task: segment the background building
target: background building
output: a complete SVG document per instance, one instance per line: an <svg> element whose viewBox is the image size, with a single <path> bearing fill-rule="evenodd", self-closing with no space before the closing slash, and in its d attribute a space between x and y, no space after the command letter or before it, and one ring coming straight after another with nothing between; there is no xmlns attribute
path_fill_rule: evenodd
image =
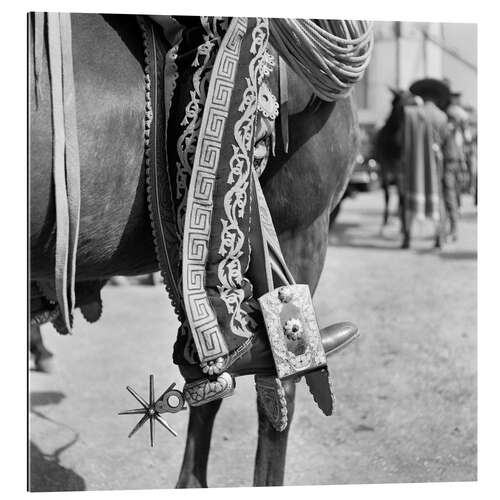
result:
<svg viewBox="0 0 500 500"><path fill-rule="evenodd" d="M391 96L390 88L407 88L414 80L425 77L446 78L450 81L452 90L462 92L462 103L477 109L477 24L398 22L375 22L375 44L372 59L364 78L356 87L355 94L359 109L360 122L365 123L374 123L378 126L384 122L390 110Z"/></svg>

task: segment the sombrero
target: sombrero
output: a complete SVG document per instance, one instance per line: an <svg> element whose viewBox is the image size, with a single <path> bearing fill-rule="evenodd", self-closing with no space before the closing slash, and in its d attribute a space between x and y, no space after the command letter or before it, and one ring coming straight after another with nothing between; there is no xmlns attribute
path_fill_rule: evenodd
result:
<svg viewBox="0 0 500 500"><path fill-rule="evenodd" d="M426 78L414 82L409 88L410 92L423 98L431 99L440 108L445 110L449 103L451 94L449 86L441 80L430 78Z"/></svg>

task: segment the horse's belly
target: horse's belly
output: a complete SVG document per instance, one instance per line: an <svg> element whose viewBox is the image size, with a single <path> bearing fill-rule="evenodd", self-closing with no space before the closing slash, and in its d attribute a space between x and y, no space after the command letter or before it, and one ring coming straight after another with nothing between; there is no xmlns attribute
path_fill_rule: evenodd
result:
<svg viewBox="0 0 500 500"><path fill-rule="evenodd" d="M74 61L78 134L81 170L81 206L80 231L77 258L77 278L82 279L98 278L119 274L136 274L155 269L155 260L146 201L145 174L143 163L144 151L144 122L145 94L140 43L140 37L132 36L134 24L127 26L127 22L114 23L115 17L106 22L102 16L82 14L72 16ZM41 89L42 98L36 110L32 97L30 137L30 215L31 271L32 280L47 278L53 275L55 248L55 208L52 175L52 138L50 90L46 57L44 56Z"/></svg>

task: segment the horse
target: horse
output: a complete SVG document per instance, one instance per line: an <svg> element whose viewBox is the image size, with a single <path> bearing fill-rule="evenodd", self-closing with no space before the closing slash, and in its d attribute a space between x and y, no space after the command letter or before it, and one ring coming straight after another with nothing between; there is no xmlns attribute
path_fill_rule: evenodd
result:
<svg viewBox="0 0 500 500"><path fill-rule="evenodd" d="M72 18L74 70L81 172L81 212L76 275L77 287L90 283L103 283L112 276L148 274L158 270L147 205L144 134L144 64L141 37L135 16L119 15L73 14ZM289 147L286 153L278 137L275 156L271 157L261 177L261 182L286 260L298 283L307 283L313 293L317 286L326 256L329 214L342 195L348 181L358 145L358 124L353 100L349 98L332 103L313 98L305 83L290 71L288 80L289 102ZM31 280L47 283L54 280L55 213L53 183L51 178L52 142L50 86L45 50L39 81L40 93L36 101L33 82L30 82L30 252ZM176 488L207 487L207 467L212 429L221 399L202 406L190 408L188 430L184 457ZM253 485L282 485L289 426L280 433L272 427L262 408L258 407L259 428ZM291 423L294 407L295 383L284 383L288 408L288 418Z"/></svg>
<svg viewBox="0 0 500 500"><path fill-rule="evenodd" d="M54 354L47 349L43 342L39 325L30 325L29 348L30 353L33 359L34 369L40 372L49 373L51 370L51 361Z"/></svg>
<svg viewBox="0 0 500 500"><path fill-rule="evenodd" d="M397 90L390 88L392 95L391 110L387 119L376 135L375 142L375 158L378 162L380 166L380 171L381 183L384 195L383 228L387 225L389 218L390 190L390 186L396 186L399 198L399 212L401 215L401 200L398 183L398 176L399 164L402 153L402 140L401 133L404 116L404 106L414 104L414 96L409 91L403 90Z"/></svg>

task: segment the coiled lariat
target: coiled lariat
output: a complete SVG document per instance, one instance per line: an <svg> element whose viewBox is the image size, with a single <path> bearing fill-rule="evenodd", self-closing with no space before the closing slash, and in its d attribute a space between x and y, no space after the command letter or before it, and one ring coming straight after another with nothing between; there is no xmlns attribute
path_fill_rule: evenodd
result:
<svg viewBox="0 0 500 500"><path fill-rule="evenodd" d="M270 21L270 40L280 55L287 63L305 82L317 96L326 101L330 102L349 95L353 85L361 79L369 63L373 47L373 29L372 22L366 21L325 20L292 19L274 18Z"/></svg>

